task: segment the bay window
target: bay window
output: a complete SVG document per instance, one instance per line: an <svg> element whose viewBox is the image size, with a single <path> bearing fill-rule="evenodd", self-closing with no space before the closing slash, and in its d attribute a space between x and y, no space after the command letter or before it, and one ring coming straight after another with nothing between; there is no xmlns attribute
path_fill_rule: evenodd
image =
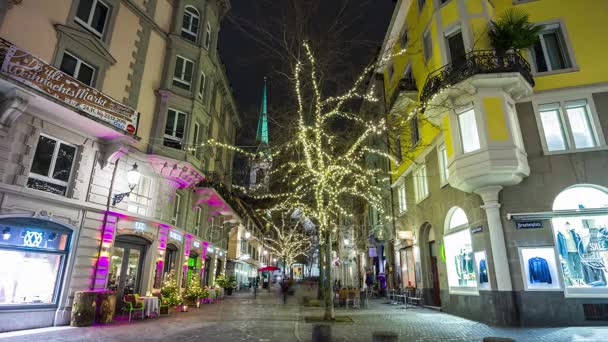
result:
<svg viewBox="0 0 608 342"><path fill-rule="evenodd" d="M176 57L176 61L173 79L173 85L182 89L186 90L190 90L194 65L194 62L179 55Z"/></svg>
<svg viewBox="0 0 608 342"><path fill-rule="evenodd" d="M480 143L478 129L474 110L475 109L471 108L467 110L457 114L463 153L467 153L475 151L480 149Z"/></svg>
<svg viewBox="0 0 608 342"><path fill-rule="evenodd" d="M407 209L406 195L406 191L405 184L400 184L398 187L398 199L399 213L404 213Z"/></svg>
<svg viewBox="0 0 608 342"><path fill-rule="evenodd" d="M198 34L200 20L200 16L198 11L194 7L190 6L185 6L184 13L182 21L181 36L186 39L192 42L196 42Z"/></svg>
<svg viewBox="0 0 608 342"><path fill-rule="evenodd" d="M173 109L169 109L168 111L164 137L164 146L165 146L177 149L182 149L184 140L184 136L186 125L186 120L187 114Z"/></svg>
<svg viewBox="0 0 608 342"><path fill-rule="evenodd" d="M449 173L448 168L448 162L447 151L445 143L443 143L439 145L438 150L439 168L440 172L440 182L441 186L447 184L448 180Z"/></svg>

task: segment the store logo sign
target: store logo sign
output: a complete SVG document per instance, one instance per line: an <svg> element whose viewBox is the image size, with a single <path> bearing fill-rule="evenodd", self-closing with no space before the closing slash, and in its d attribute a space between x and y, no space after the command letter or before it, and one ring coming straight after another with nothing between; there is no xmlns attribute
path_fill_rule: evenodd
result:
<svg viewBox="0 0 608 342"><path fill-rule="evenodd" d="M43 238L43 233L39 232L30 231L26 231L25 235L23 238L23 245L27 247L38 247L41 245Z"/></svg>
<svg viewBox="0 0 608 342"><path fill-rule="evenodd" d="M200 248L200 242L195 240L194 242L193 240L193 246L196 248Z"/></svg>
<svg viewBox="0 0 608 342"><path fill-rule="evenodd" d="M145 231L146 225L145 223L141 222L135 222L134 227L136 231L141 232Z"/></svg>
<svg viewBox="0 0 608 342"><path fill-rule="evenodd" d="M169 233L169 237L173 239L181 242L182 240L182 235L175 231L171 230Z"/></svg>
<svg viewBox="0 0 608 342"><path fill-rule="evenodd" d="M542 221L524 221L520 222L516 222L516 228L519 229L532 229L543 228L543 224Z"/></svg>

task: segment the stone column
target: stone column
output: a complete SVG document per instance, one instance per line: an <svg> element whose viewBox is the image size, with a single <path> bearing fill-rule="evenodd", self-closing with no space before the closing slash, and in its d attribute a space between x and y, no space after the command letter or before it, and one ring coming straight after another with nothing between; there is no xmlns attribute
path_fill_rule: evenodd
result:
<svg viewBox="0 0 608 342"><path fill-rule="evenodd" d="M509 267L503 228L500 213L500 204L498 200L498 193L502 190L502 186L490 186L473 191L481 196L484 203L482 207L486 212L490 237L494 271L498 291L511 291L512 287L511 276Z"/></svg>

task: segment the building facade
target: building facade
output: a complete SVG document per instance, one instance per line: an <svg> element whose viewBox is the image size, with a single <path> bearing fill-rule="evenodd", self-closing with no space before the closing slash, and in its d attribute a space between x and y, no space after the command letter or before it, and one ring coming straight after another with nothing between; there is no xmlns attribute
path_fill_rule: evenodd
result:
<svg viewBox="0 0 608 342"><path fill-rule="evenodd" d="M75 0L56 2L7 1L0 6L0 231L0 259L8 266L0 271L0 331L68 324L75 290L113 290L121 299L123 294L156 292L171 271L184 289L189 281L201 281L203 285L213 285L215 276L225 272L230 231L248 220L249 213L239 212L229 200L233 154L219 148L201 147L201 143L211 138L224 143L234 144L240 120L225 71L217 52L219 25L230 6L227 0Z"/></svg>
<svg viewBox="0 0 608 342"><path fill-rule="evenodd" d="M391 140L391 149L402 162L393 166L393 203L397 229L396 251L402 287L415 287L421 290L424 303L464 317L499 325L584 325L603 323L607 319L608 289L606 279L608 255L606 239L608 181L604 171L608 162L606 139L608 127L608 70L601 56L606 48L598 25L608 19L606 5L600 2L568 3L559 1L465 0L403 0L398 2L383 47L384 57L406 48L406 53L391 59L384 69L385 100L389 115L403 116L407 120L398 139ZM528 14L531 22L542 27L537 41L530 50L494 52L487 34L490 22L499 18L510 9Z"/></svg>

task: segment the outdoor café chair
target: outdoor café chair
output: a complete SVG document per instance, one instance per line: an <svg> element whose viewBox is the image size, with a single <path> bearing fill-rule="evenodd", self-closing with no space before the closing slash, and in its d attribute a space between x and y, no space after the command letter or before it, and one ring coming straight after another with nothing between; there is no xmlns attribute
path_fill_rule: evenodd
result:
<svg viewBox="0 0 608 342"><path fill-rule="evenodd" d="M123 312L128 311L129 313L129 322L131 322L131 319L134 311L135 312L140 311L141 313L141 318L143 321L144 317L144 303L143 301L139 301L137 300L135 295L129 294L131 295L125 295L123 298Z"/></svg>
<svg viewBox="0 0 608 342"><path fill-rule="evenodd" d="M167 308L166 313L169 314L169 304L164 302L162 294L159 292L152 294L159 299L159 317L162 312L163 312L163 308Z"/></svg>

